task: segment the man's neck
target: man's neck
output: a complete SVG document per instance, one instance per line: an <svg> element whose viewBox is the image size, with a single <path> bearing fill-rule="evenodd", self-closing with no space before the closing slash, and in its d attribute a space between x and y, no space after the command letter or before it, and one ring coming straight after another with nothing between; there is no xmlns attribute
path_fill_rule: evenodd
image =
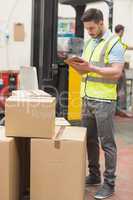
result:
<svg viewBox="0 0 133 200"><path fill-rule="evenodd" d="M101 39L105 33L107 31L105 27L104 27L100 34L98 35L97 39Z"/></svg>

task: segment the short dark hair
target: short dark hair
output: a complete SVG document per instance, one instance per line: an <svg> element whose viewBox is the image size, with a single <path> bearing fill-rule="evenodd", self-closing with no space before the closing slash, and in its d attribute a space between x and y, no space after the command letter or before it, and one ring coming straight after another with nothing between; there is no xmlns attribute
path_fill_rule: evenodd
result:
<svg viewBox="0 0 133 200"><path fill-rule="evenodd" d="M81 18L82 23L83 22L94 21L96 23L100 22L98 21L103 21L104 19L102 11L98 9L92 8L90 9L89 9L86 11L84 13Z"/></svg>
<svg viewBox="0 0 133 200"><path fill-rule="evenodd" d="M119 33L122 29L123 32L125 28L123 25L119 24L115 26L115 33Z"/></svg>

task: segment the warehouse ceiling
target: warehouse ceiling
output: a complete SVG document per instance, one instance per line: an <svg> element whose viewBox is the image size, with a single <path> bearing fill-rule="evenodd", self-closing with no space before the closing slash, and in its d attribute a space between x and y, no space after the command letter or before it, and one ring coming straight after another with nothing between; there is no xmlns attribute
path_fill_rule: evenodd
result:
<svg viewBox="0 0 133 200"><path fill-rule="evenodd" d="M59 0L60 3L65 4L74 5L72 6L80 5L84 5L88 3L101 1L103 0Z"/></svg>

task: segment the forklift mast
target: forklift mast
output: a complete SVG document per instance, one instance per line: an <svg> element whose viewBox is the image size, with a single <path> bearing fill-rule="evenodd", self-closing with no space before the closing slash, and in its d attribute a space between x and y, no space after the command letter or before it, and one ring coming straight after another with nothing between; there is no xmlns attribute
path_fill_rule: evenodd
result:
<svg viewBox="0 0 133 200"><path fill-rule="evenodd" d="M45 84L46 80L51 80L52 76L52 70L56 70L57 68L57 43L58 13L58 3L64 4L66 5L70 5L74 7L76 12L76 26L75 35L83 38L84 34L84 30L83 25L80 20L81 17L85 9L87 3L95 2L99 2L102 1L107 3L109 7L110 14L109 15L109 26L111 30L112 28L112 22L113 4L113 0L59 0L32 0L32 37L31 42L32 40L31 49L31 65L37 67L37 70L39 79L39 83L40 87Z"/></svg>
<svg viewBox="0 0 133 200"><path fill-rule="evenodd" d="M42 87L42 85L45 85L45 81L50 80L51 80L51 72L52 68L56 62L57 52L57 24L58 16L57 18L58 12L58 0L33 0L32 15L32 34L31 55L31 65L37 67L38 76L39 80L39 86Z"/></svg>

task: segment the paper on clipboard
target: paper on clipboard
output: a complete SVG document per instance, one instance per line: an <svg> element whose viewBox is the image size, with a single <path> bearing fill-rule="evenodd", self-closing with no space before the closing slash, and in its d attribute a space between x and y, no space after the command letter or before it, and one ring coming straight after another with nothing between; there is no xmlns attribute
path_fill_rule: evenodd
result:
<svg viewBox="0 0 133 200"><path fill-rule="evenodd" d="M66 62L73 63L71 62L81 63L86 62L81 58L76 56L74 57L68 58L64 61Z"/></svg>

